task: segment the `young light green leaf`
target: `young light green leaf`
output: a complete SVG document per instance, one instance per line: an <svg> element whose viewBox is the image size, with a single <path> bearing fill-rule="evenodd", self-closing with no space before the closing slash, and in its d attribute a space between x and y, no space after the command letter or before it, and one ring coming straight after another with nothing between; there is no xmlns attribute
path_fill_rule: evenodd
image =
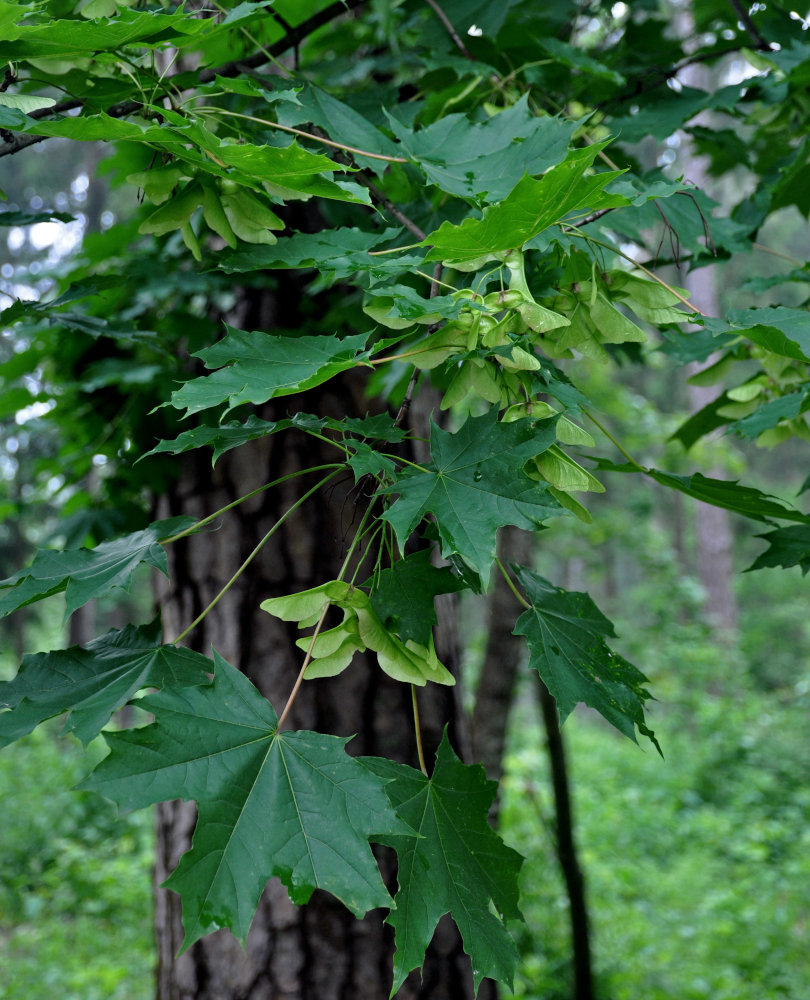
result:
<svg viewBox="0 0 810 1000"><path fill-rule="evenodd" d="M53 98L43 97L32 95L0 93L0 107L16 109L26 114L36 110L53 107L56 103Z"/></svg>
<svg viewBox="0 0 810 1000"><path fill-rule="evenodd" d="M562 723L578 703L583 702L593 708L628 738L637 743L636 730L649 738L660 752L659 744L644 722L644 704L651 696L644 686L648 680L639 670L608 647L604 639L615 635L612 623L601 613L586 593L566 591L555 587L542 577L520 566L513 566L520 585L532 605L517 621L513 634L527 636L530 653L529 665L536 670L555 699Z"/></svg>
<svg viewBox="0 0 810 1000"><path fill-rule="evenodd" d="M278 733L276 712L246 678L215 653L216 672L211 686L163 691L140 702L156 719L146 728L104 735L112 751L83 784L129 809L179 797L198 802L198 819L192 846L165 885L183 896L184 950L205 934L226 926L244 943L265 882L279 876L296 904L306 904L316 887L332 893L359 917L373 907L392 905L367 841L410 832L395 815L383 791L386 782L345 752L347 740L306 731Z"/></svg>
<svg viewBox="0 0 810 1000"><path fill-rule="evenodd" d="M522 420L506 424L498 422L495 409L479 417L470 417L458 431L451 434L431 424L431 453L434 461L425 469L406 469L384 493L400 495L382 516L392 524L401 550L413 529L429 512L435 516L445 559L452 554L460 555L486 584L495 552L497 528L509 523L534 531L545 518L561 513L561 509L545 488L529 478L522 468L528 460L545 451L555 440L555 420Z"/></svg>
<svg viewBox="0 0 810 1000"><path fill-rule="evenodd" d="M356 365L358 352L365 346L368 334L360 334L340 340L337 336L276 336L257 331L249 332L228 327L228 334L218 343L197 353L209 368L220 369L210 375L192 379L172 394L171 405L179 409L185 408L187 415L227 402L229 410L245 402L259 404L276 397L290 394L319 385L335 375Z"/></svg>
<svg viewBox="0 0 810 1000"><path fill-rule="evenodd" d="M0 582L0 617L31 603L64 591L66 603L65 618L92 598L104 595L114 586L128 591L133 571L143 562L167 574L166 555L159 541L195 524L192 518L180 517L153 523L146 529L100 544L93 549L71 549L63 551L40 550L30 567Z"/></svg>
<svg viewBox="0 0 810 1000"><path fill-rule="evenodd" d="M420 966L440 917L448 911L460 929L465 952L471 957L475 991L486 976L511 985L518 955L504 921L519 918L517 877L523 858L501 841L486 819L498 785L487 780L482 766L464 766L453 751L445 734L437 752L435 768L430 778L409 766L378 758L362 758L363 764L388 782L384 789L398 816L419 835L381 837L380 841L397 849L399 861L396 906L387 919L395 930L394 979L391 992L392 998L410 971Z"/></svg>
<svg viewBox="0 0 810 1000"><path fill-rule="evenodd" d="M128 701L142 688L174 688L207 684L214 664L203 655L185 648L161 644L161 629L159 620L141 627L128 625L122 631L114 630L81 646L24 656L18 675L12 681L0 683L0 706L8 709L0 714L0 747L7 745L30 732L43 721L65 712L70 713L65 724L65 732L72 732L86 745L98 734L114 712Z"/></svg>

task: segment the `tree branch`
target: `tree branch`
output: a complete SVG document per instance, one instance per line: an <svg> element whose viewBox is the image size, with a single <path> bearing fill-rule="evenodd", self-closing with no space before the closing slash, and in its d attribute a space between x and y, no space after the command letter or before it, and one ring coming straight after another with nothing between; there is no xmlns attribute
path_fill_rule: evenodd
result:
<svg viewBox="0 0 810 1000"><path fill-rule="evenodd" d="M771 45L758 30L745 6L738 0L729 0L729 3L750 37L755 42L758 49L765 51L771 51Z"/></svg>
<svg viewBox="0 0 810 1000"><path fill-rule="evenodd" d="M245 58L234 60L219 67L201 70L194 83L193 87L213 81L217 76L231 78L239 76L247 68L258 68L291 48L295 48L308 36L337 17L363 5L367 0L337 0L294 28L266 49ZM0 157L16 153L49 137L25 134L14 135L0 146ZM84 107L84 102L77 99L67 99L50 108L33 112L28 116L38 120ZM105 111L108 116L120 119L139 110L143 106L141 101L127 100L113 106ZM194 89L190 86L184 90Z"/></svg>

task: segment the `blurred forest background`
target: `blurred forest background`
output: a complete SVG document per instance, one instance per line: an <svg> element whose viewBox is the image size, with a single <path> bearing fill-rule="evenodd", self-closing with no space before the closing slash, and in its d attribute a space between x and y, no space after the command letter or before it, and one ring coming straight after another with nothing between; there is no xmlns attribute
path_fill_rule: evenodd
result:
<svg viewBox="0 0 810 1000"><path fill-rule="evenodd" d="M584 550L582 524L540 536L542 573L570 589L586 589L619 629L618 650L645 671L656 699L649 717L666 757L633 746L586 709L578 711L565 725L577 840L587 885L598 996L615 1000L775 1000L810 996L810 725L810 584L797 569L743 573L763 547L732 516L725 548L732 565L710 576L700 558L703 508L647 481L610 474L606 493L588 501L594 518ZM117 818L111 805L93 794L66 791L104 751L94 744L86 755L53 724L0 753L0 967L5 1000L21 1000L53 991L64 1000L147 1000L154 992L151 881L152 817L147 811ZM528 929L521 932L516 995L523 1000L555 1000L570 996L571 953L566 894L554 846L553 802L535 685L527 675L518 687L511 717L500 817L501 835L527 858L521 881ZM680 444L660 445L695 407L694 386L674 381L665 354L652 350L643 366L620 354L612 370L593 365L586 390L637 460L676 472L713 470L793 500L808 476L807 443L795 440L772 452L726 436L698 445L686 459ZM42 274L56 273L88 234L98 233L135 208L114 185L91 182L101 150L53 140L7 161L8 207L36 211L45 204L76 215L77 221L0 229L1 288L19 295ZM48 401L24 402L9 392L0 406L0 578L20 567L72 506L55 471L47 494L28 495L26 484L53 453L48 427L38 419ZM808 286L778 280L810 255L810 232L794 206L773 217L765 242L785 257L764 255L706 269L721 310L731 306L802 305ZM42 650L85 639L127 619L120 605L87 606L63 632L61 595L1 622L0 680L13 676L21 650ZM471 600L464 607L468 687L472 692L486 639L480 608ZM635 151L677 174L695 172L676 143ZM145 575L128 596L141 618L151 615L151 588ZM715 589L724 589L724 613L711 612ZM57 160L64 174L57 184L52 171ZM673 270L668 279L682 285L686 278ZM94 473L91 468L84 487L92 493Z"/></svg>

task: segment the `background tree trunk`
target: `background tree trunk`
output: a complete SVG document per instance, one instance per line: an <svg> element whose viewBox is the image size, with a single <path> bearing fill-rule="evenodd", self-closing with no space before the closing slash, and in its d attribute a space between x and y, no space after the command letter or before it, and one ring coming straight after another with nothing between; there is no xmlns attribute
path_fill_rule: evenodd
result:
<svg viewBox="0 0 810 1000"><path fill-rule="evenodd" d="M733 587L733 533L730 515L725 509L698 502L695 507L695 540L698 576L706 593L706 612L711 625L721 633L730 635L736 632L738 620L737 602ZM684 282L696 306L710 316L720 315L716 267L710 265L688 271ZM705 158L695 156L691 139L682 133L683 148L681 160L686 180L700 189L712 191ZM678 77L683 84L711 91L718 85L705 65L689 65L680 70ZM716 387L688 385L691 410L698 412L718 395ZM676 18L677 30L686 37L693 36L695 28L691 10L688 6ZM713 363L717 356L711 356L701 365L688 365L687 370L692 374ZM707 474L723 478L723 470L713 469ZM704 114L695 120L711 125Z"/></svg>

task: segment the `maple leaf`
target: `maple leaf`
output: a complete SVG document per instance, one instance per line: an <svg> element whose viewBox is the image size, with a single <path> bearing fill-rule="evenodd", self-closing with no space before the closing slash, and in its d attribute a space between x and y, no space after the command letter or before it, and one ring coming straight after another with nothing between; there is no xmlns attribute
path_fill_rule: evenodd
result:
<svg viewBox="0 0 810 1000"><path fill-rule="evenodd" d="M158 542L196 523L193 518L179 517L153 523L145 529L99 544L93 549L69 549L64 551L40 550L30 567L0 582L0 617L28 604L64 591L66 603L65 618L93 598L106 594L112 586L128 590L134 570L143 562L167 574L166 553Z"/></svg>
<svg viewBox="0 0 810 1000"><path fill-rule="evenodd" d="M482 765L464 766L454 753L445 733L436 755L436 764L431 778L410 767L380 758L363 758L364 764L389 781L384 790L400 817L416 832L403 836L384 836L381 841L395 848L399 856L397 906L386 919L394 926L396 947L392 997L411 970L421 965L439 918L449 912L460 929L465 951L471 957L475 989L487 975L511 986L518 952L503 922L508 919L519 919L517 878L523 858L502 842L486 820L498 783L487 780ZM492 911L493 905L500 919Z"/></svg>
<svg viewBox="0 0 810 1000"><path fill-rule="evenodd" d="M610 649L604 638L616 635L612 623L602 614L588 595L581 592L571 592L555 587L542 577L516 564L513 568L532 606L518 618L513 635L526 635L530 652L529 665L536 670L556 701L560 722L564 721L579 701L589 705L626 736L637 743L636 729L649 738L660 752L659 744L644 722L643 705L651 696L644 686L648 680L636 667Z"/></svg>
<svg viewBox="0 0 810 1000"><path fill-rule="evenodd" d="M411 640L426 646L430 639L432 626L438 623L433 600L438 594L452 593L464 589L464 582L447 567L437 568L430 563L431 553L429 549L424 549L398 561L391 567L382 571L377 579L375 588L370 596L372 605L380 619L394 630L404 640Z"/></svg>
<svg viewBox="0 0 810 1000"><path fill-rule="evenodd" d="M306 904L316 887L329 891L359 917L373 907L392 905L367 841L386 835L402 835L412 832L394 812L383 790L386 781L344 751L348 740L306 731L278 733L276 712L250 681L215 652L215 674L211 686L164 691L139 702L155 716L155 723L145 728L104 735L112 751L81 786L101 792L127 810L178 797L197 802L199 816L191 847L165 885L183 896L184 949L217 928L227 927L244 943L264 885L273 875L281 878L295 904Z"/></svg>
<svg viewBox="0 0 810 1000"><path fill-rule="evenodd" d="M535 531L543 519L562 513L562 509L544 485L530 479L523 469L527 461L548 449L555 441L555 418L498 423L496 409L478 417L470 417L456 433L448 433L431 422L431 453L434 461L425 469L408 468L383 492L400 495L382 516L392 524L401 550L412 529L429 513L436 517L444 558L460 555L486 584L495 554L497 527L509 524Z"/></svg>
<svg viewBox="0 0 810 1000"><path fill-rule="evenodd" d="M70 712L64 731L73 732L85 745L99 733L114 711L121 707L140 689L147 687L157 688L207 684L213 663L201 654L185 648L161 644L161 629L159 620L139 627L130 625L120 631L112 630L82 646L24 656L18 675L9 682L0 683L0 706L9 709L0 714L0 748L30 732L43 721L64 712Z"/></svg>
<svg viewBox="0 0 810 1000"><path fill-rule="evenodd" d="M459 226L447 221L425 238L422 245L433 246L425 259L452 263L461 263L519 248L534 237L576 209L625 205L629 202L622 196L605 194L602 190L607 183L619 175L615 172L588 174L594 159L605 143L571 151L564 161L552 167L538 181L525 175L504 199L484 212L480 220L468 217Z"/></svg>
<svg viewBox="0 0 810 1000"><path fill-rule="evenodd" d="M276 336L257 331L245 331L228 327L228 333L222 341L197 353L209 368L219 369L211 374L190 380L172 394L171 405L179 409L186 407L186 416L227 401L230 409L246 402L258 404L279 396L292 394L321 384L340 372L356 366L356 353L365 345L368 335L362 334L341 339L334 336Z"/></svg>

